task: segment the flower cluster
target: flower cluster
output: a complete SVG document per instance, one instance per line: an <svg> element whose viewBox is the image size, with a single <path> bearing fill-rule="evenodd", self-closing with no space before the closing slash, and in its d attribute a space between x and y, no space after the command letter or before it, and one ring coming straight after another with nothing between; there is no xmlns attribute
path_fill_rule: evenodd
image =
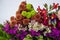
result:
<svg viewBox="0 0 60 40"><path fill-rule="evenodd" d="M4 27L2 28L4 32L5 31L7 34L11 35L11 40L26 40L27 37L27 39L30 38L32 40L32 39L35 40L40 40L38 39L42 40L46 37L47 40L49 39L47 38L53 38L50 40L56 40L54 39L59 40L60 40L60 28L59 30L60 26L60 11L57 11L58 6L59 6L57 2L57 4L53 3L53 5L50 5L50 10L48 10L48 6L49 5L45 4L44 5L45 8L41 9L40 6L38 6L37 11L38 12L35 11L32 4L28 4L24 1L22 2L21 3L18 10L16 12L16 16L15 17L13 16L10 17L10 22L5 23ZM43 37L42 38L40 37L42 34ZM27 36L28 34L28 38Z"/></svg>

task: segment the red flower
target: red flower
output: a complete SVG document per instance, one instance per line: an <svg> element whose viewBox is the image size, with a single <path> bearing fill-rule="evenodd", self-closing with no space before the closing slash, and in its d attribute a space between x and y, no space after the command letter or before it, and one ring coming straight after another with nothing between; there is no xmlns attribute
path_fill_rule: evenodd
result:
<svg viewBox="0 0 60 40"><path fill-rule="evenodd" d="M57 9L59 4L57 3L58 4L53 3L53 9Z"/></svg>

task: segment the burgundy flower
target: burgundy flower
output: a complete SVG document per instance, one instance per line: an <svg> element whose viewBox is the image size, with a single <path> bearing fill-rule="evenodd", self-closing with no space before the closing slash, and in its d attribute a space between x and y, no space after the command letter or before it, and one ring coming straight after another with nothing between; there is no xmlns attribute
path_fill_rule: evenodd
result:
<svg viewBox="0 0 60 40"><path fill-rule="evenodd" d="M42 11L42 15L45 16L47 15L47 10L43 8Z"/></svg>
<svg viewBox="0 0 60 40"><path fill-rule="evenodd" d="M56 23L57 21L56 25L56 29L57 27L60 31L60 21L57 17Z"/></svg>
<svg viewBox="0 0 60 40"><path fill-rule="evenodd" d="M41 9L39 5L37 9L38 13L42 12L41 11Z"/></svg>
<svg viewBox="0 0 60 40"><path fill-rule="evenodd" d="M46 26L48 26L48 16L44 16L46 17L43 17L43 24Z"/></svg>

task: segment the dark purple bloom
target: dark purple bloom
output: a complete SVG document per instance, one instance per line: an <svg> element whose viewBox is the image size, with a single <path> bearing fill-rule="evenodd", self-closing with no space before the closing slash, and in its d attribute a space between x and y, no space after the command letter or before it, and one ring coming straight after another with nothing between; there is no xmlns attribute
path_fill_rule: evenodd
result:
<svg viewBox="0 0 60 40"><path fill-rule="evenodd" d="M51 33L47 33L46 36L49 37L53 38L54 39L58 39L60 35L60 30L56 29L57 28L52 28L51 31Z"/></svg>
<svg viewBox="0 0 60 40"><path fill-rule="evenodd" d="M3 29L3 30L9 34L16 34L16 33L18 29L17 25L16 27L15 25L14 28L10 28L10 25L8 24L6 24Z"/></svg>
<svg viewBox="0 0 60 40"><path fill-rule="evenodd" d="M19 33L16 34L16 36L19 40L23 40L26 36L28 33L25 31L24 30L20 30Z"/></svg>
<svg viewBox="0 0 60 40"><path fill-rule="evenodd" d="M30 33L31 36L40 36L40 33L33 30L31 30Z"/></svg>
<svg viewBox="0 0 60 40"><path fill-rule="evenodd" d="M56 22L57 20L56 27L58 29L60 29L60 21L57 17L57 19Z"/></svg>

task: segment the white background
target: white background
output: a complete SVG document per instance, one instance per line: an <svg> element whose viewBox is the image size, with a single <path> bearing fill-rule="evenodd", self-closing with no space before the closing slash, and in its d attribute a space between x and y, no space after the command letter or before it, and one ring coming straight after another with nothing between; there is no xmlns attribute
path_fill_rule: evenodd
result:
<svg viewBox="0 0 60 40"><path fill-rule="evenodd" d="M19 5L22 1L25 1L23 0L0 0L0 23L2 23L6 20L9 20L11 16L15 16L17 10ZM60 5L60 0L26 0L27 3L29 3L33 4L35 11L36 9L38 6L38 5L42 8L43 8L43 4L46 3L49 5L53 3L59 3Z"/></svg>

